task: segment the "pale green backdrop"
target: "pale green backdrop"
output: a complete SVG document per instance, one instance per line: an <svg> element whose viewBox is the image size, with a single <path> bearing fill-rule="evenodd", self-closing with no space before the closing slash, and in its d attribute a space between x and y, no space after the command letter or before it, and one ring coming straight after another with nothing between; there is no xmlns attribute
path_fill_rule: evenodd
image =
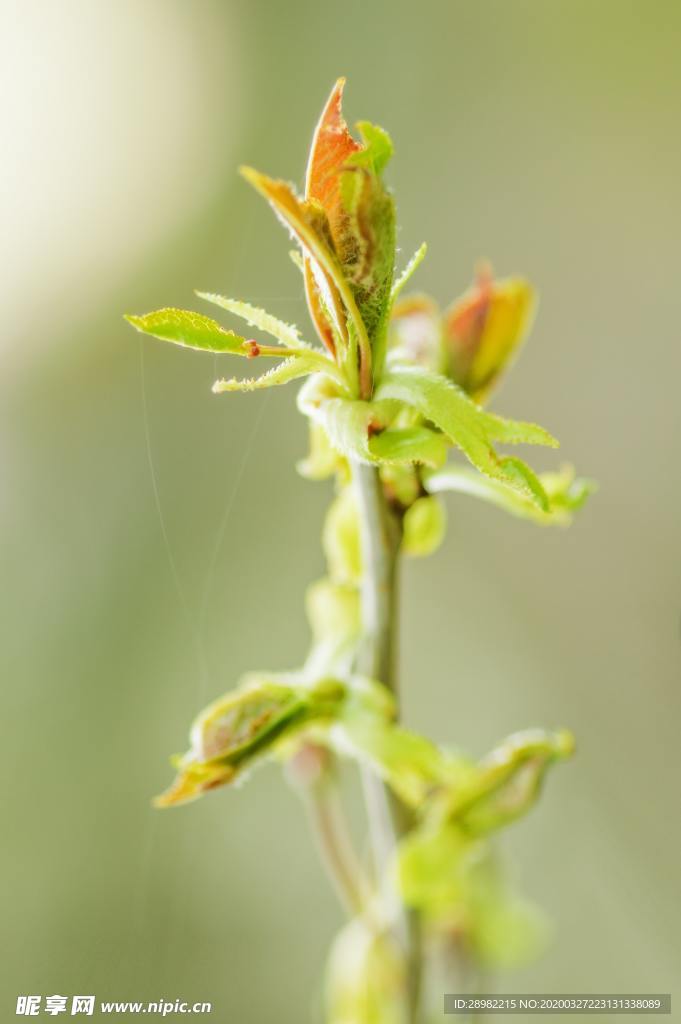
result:
<svg viewBox="0 0 681 1024"><path fill-rule="evenodd" d="M329 488L302 481L292 469L306 442L292 387L264 395L212 397L215 360L139 339L120 317L167 304L192 305L195 286L249 299L308 327L288 241L263 203L235 173L241 161L300 182L313 123L335 76L348 75L347 114L384 124L398 150L388 178L397 193L403 259L425 238L431 247L418 282L445 302L467 285L475 260L488 256L500 273L526 272L542 292L534 335L495 408L549 426L581 471L600 480L601 491L570 531L541 531L464 498L450 500L450 536L438 558L409 565L404 579L403 688L407 722L479 754L508 732L529 725L568 725L578 734L579 756L555 772L539 809L504 838L515 880L551 914L556 936L542 961L495 983L519 991L670 991L678 981L680 660L679 295L681 7L672 0L555 0L268 2L30 0L3 4L3 326L0 349L3 739L3 1020L12 1018L18 993L98 994L99 998L212 1000L217 1021L317 1022L324 954L340 918L307 839L301 809L275 767L257 773L248 785L171 812L153 812L149 798L170 779L167 755L184 747L190 717L250 667L287 667L301 660L308 642L301 593L323 568L316 540Z"/></svg>

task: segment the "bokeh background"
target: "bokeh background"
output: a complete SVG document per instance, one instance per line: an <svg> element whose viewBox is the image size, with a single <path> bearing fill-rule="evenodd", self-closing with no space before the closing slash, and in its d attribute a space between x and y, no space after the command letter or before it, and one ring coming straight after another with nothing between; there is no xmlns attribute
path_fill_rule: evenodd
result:
<svg viewBox="0 0 681 1024"><path fill-rule="evenodd" d="M488 256L499 273L525 272L541 291L541 308L534 334L495 408L548 425L581 471L600 480L600 492L569 531L541 531L463 497L449 499L450 535L440 556L406 567L402 682L407 723L480 754L508 732L530 725L569 725L579 737L579 756L554 773L540 807L503 839L514 881L549 911L556 933L543 960L495 982L501 991L671 991L678 980L680 658L679 285L681 6L673 0L457 0L308 2L3 0L0 31L2 324L0 362L2 589L3 1019L12 1017L18 993L97 994L99 998L211 1000L219 1021L319 1021L321 967L340 916L308 841L302 809L274 766L257 773L247 785L173 812L154 812L149 800L170 778L167 755L183 748L192 715L249 668L295 666L306 652L303 587L323 571L316 539L330 488L302 481L292 469L307 441L291 388L249 396L211 396L216 361L139 338L120 317L167 304L195 306L194 287L246 298L307 326L288 239L234 169L243 161L300 183L313 125L334 78L346 73L348 119L368 118L390 129L398 152L388 176L398 198L402 259L426 238L431 249L416 283L446 302L468 284L475 260Z"/></svg>

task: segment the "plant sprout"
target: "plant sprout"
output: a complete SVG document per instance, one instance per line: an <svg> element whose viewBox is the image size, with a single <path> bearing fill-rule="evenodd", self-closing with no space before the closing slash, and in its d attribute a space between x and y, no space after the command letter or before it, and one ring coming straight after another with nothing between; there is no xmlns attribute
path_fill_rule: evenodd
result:
<svg viewBox="0 0 681 1024"><path fill-rule="evenodd" d="M520 277L496 281L487 265L480 266L469 290L443 310L428 295L403 293L426 253L425 243L396 276L395 204L382 176L394 148L385 130L362 121L355 139L342 117L343 79L333 87L313 137L302 198L291 185L244 166L242 176L265 198L297 246L292 256L300 271L317 342L304 341L297 328L244 301L198 292L200 298L247 323L259 336L239 335L204 314L171 308L127 318L138 331L184 346L275 365L254 377L218 379L215 393L263 389L302 379L297 408L309 421L309 452L297 468L309 480L334 479L335 493L321 534L328 574L310 587L306 598L313 643L302 668L287 673L253 673L201 713L191 728L189 752L175 759L176 779L156 801L158 807L176 806L232 782L265 760L281 761L306 799L324 861L349 918L331 950L326 985L326 1017L331 1024L404 1024L440 1016L442 987L437 991L437 970L449 986L532 954L541 924L535 909L508 890L492 846L492 835L526 813L536 799L549 766L573 752L570 732L531 730L511 736L480 761L409 730L401 722L395 670L398 623L397 581L400 556L424 556L437 550L446 529L442 493L457 490L540 524L566 524L592 488L568 467L537 475L523 459L498 449L521 444L557 448L557 441L544 428L487 411L487 402L524 342L536 304L532 287ZM370 853L355 850L336 782L339 758L357 763L367 807Z"/></svg>

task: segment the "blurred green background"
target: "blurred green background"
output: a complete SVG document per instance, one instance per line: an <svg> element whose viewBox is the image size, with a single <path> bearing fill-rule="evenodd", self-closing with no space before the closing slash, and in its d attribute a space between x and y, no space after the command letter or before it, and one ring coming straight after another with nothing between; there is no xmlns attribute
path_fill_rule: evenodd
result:
<svg viewBox="0 0 681 1024"><path fill-rule="evenodd" d="M543 531L462 497L449 499L450 535L440 556L405 568L402 680L406 721L480 755L508 732L529 725L569 725L579 737L579 756L553 774L540 808L503 838L513 879L551 914L554 942L540 963L496 980L499 991L671 991L678 980L680 618L679 337L680 5L672 0L497 0L406 3L128 0L112 3L26 1L2 4L2 187L3 329L0 348L3 741L3 1019L11 1018L18 993L96 994L99 998L211 1000L219 1021L319 1021L320 973L340 916L311 849L298 800L271 766L246 785L172 812L154 812L149 799L171 778L166 756L184 748L191 716L248 668L295 666L306 652L303 587L323 571L317 536L330 488L302 481L292 468L307 442L293 387L251 396L211 396L216 361L139 338L120 317L168 304L196 306L195 287L249 299L308 328L289 243L264 204L235 173L241 161L300 183L313 125L334 78L345 73L347 119L368 118L390 129L398 151L388 177L397 195L403 261L424 238L431 248L416 283L446 302L466 287L478 257L490 257L499 273L525 272L543 300L533 337L494 407L549 426L581 472L600 480L600 492L569 531Z"/></svg>

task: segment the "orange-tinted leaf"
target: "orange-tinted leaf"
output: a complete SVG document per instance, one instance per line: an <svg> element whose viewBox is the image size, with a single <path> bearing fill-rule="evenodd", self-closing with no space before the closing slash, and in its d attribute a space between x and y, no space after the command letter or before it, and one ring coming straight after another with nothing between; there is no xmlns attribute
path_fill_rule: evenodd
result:
<svg viewBox="0 0 681 1024"><path fill-rule="evenodd" d="M393 201L382 184L380 172L392 153L392 144L386 132L366 122L361 122L362 143L352 138L342 114L343 79L339 79L333 89L319 120L312 143L306 178L306 198L309 203L321 206L327 218L333 249L352 291L364 328L358 332L360 352L360 375L366 397L370 391L371 343L378 347L377 367L381 366L385 336L385 322L393 273L395 244L395 218ZM308 294L312 316L323 339L328 346L323 323L325 309L320 310L308 273Z"/></svg>
<svg viewBox="0 0 681 1024"><path fill-rule="evenodd" d="M478 272L476 281L469 291L452 305L446 313L444 322L445 344L449 374L453 380L478 402L483 401L519 348L527 333L534 305L533 291L529 283L520 278L511 278L501 281L494 281L490 266L484 265Z"/></svg>
<svg viewBox="0 0 681 1024"><path fill-rule="evenodd" d="M273 179L251 168L243 167L240 172L269 202L278 218L288 229L303 251L307 270L306 278L311 274L310 287L314 286L315 303L312 318L319 330L318 318L325 312L329 319L329 329L320 332L321 339L328 348L333 342L333 331L343 339L346 335L346 330L343 306L337 281L343 276L332 249L328 221L322 208L316 203L301 202L288 183Z"/></svg>
<svg viewBox="0 0 681 1024"><path fill-rule="evenodd" d="M334 86L316 128L308 161L306 180L306 198L318 201L326 211L335 241L344 216L341 193L340 172L345 168L350 157L363 147L351 135L342 114L342 96L346 79L340 77Z"/></svg>

